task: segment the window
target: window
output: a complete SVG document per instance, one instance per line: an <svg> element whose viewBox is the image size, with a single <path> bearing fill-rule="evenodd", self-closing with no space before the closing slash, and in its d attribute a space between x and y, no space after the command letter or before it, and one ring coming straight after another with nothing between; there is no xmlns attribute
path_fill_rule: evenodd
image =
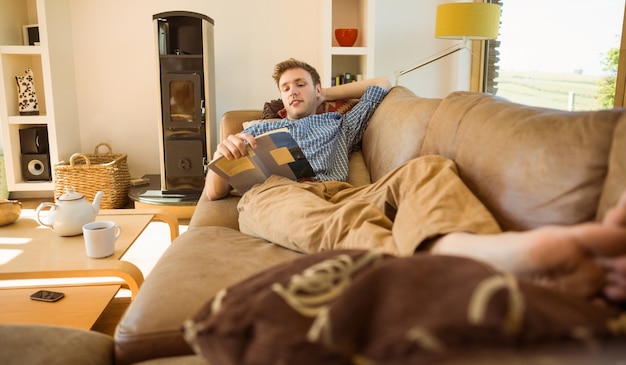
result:
<svg viewBox="0 0 626 365"><path fill-rule="evenodd" d="M473 61L485 66L477 71L483 75L478 78L483 82L481 86L472 85L472 90L482 90L524 104L567 110L594 110L623 105L624 66L618 71L618 62L622 39L622 29L624 22L624 0L597 0L593 2L586 0L491 0L502 5L500 34L497 40L485 42L483 57Z"/></svg>

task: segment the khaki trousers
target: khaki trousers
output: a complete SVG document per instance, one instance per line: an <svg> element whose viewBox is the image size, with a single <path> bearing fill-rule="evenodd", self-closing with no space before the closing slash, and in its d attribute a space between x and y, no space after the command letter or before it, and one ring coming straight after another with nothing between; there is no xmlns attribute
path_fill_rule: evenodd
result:
<svg viewBox="0 0 626 365"><path fill-rule="evenodd" d="M240 231L246 234L265 239L286 248L305 253L337 249L378 249L391 255L411 256L420 244L430 238L457 231L485 234L500 232L500 228L492 216L460 179L454 162L439 156L426 156L409 161L372 184L360 187L353 187L346 183L336 181L299 183L279 176L272 176L244 194L238 205Z"/></svg>

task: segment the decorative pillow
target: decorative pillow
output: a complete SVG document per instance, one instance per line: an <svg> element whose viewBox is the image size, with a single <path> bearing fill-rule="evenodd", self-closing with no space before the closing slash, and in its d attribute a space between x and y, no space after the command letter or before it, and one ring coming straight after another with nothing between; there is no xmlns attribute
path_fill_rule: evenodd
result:
<svg viewBox="0 0 626 365"><path fill-rule="evenodd" d="M263 109L261 119L270 119L281 118L281 119L286 117L286 113L283 102L279 99L275 99L265 103Z"/></svg>
<svg viewBox="0 0 626 365"><path fill-rule="evenodd" d="M279 118L269 118L267 119L259 119L247 121L242 123L243 130L251 126L259 123L268 122L272 122L282 120Z"/></svg>
<svg viewBox="0 0 626 365"><path fill-rule="evenodd" d="M393 364L432 363L490 345L511 349L521 345L544 343L550 341L576 345L583 350L593 348L595 337L626 333L626 315L610 309L593 306L584 300L563 295L517 279L481 263L458 257L419 255L403 258L388 256L372 251L338 250L309 255L271 268L220 292L184 325L185 338L194 349L215 364Z"/></svg>
<svg viewBox="0 0 626 365"><path fill-rule="evenodd" d="M333 112L338 112L344 114L351 110L359 101L359 99L344 99L346 100L341 100L329 102L323 102L318 111L318 113Z"/></svg>
<svg viewBox="0 0 626 365"><path fill-rule="evenodd" d="M346 99L335 101L322 103L317 110L317 114L329 112L337 112L344 114L353 108L359 101L359 99ZM282 100L276 99L265 103L263 109L261 119L266 119L285 118L287 115Z"/></svg>

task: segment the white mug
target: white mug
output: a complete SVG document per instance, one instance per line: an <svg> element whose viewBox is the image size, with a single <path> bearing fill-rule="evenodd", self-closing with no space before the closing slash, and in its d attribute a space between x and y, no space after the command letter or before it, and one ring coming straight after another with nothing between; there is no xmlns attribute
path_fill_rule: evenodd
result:
<svg viewBox="0 0 626 365"><path fill-rule="evenodd" d="M110 256L115 252L115 243L121 233L121 227L112 221L95 221L85 224L82 228L87 256L94 258L102 258Z"/></svg>

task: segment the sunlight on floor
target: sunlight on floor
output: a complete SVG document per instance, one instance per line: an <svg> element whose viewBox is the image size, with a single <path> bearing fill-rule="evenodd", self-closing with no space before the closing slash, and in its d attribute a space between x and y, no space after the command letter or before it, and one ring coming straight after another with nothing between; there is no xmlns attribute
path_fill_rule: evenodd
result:
<svg viewBox="0 0 626 365"><path fill-rule="evenodd" d="M122 260L128 261L134 264L141 270L146 278L163 253L170 246L170 231L167 223L161 222L151 222L148 226L122 258ZM187 230L188 225L179 225L179 229L181 234Z"/></svg>

